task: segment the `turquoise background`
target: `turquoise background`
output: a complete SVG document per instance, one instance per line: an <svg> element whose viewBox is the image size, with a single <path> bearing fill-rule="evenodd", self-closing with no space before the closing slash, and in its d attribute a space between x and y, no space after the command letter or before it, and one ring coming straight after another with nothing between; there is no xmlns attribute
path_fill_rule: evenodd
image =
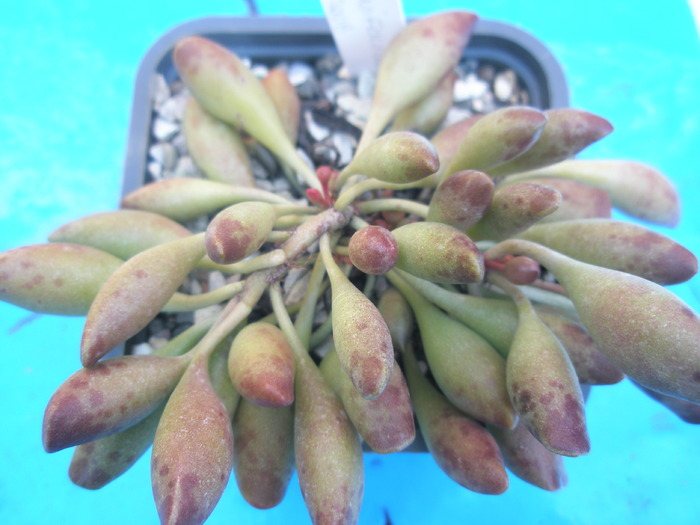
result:
<svg viewBox="0 0 700 525"><path fill-rule="evenodd" d="M4 9L0 18L0 251L45 240L48 233L73 218L117 207L134 80L141 57L162 33L188 19L211 15L246 15L245 2L235 0L199 2L122 0L114 4L76 0L24 0ZM585 157L629 157L657 166L674 180L683 198L684 215L679 229L658 229L700 254L700 198L696 190L700 144L700 44L689 6L683 0L618 2L591 0L586 2L482 0L463 2L405 0L408 15L421 15L456 6L521 26L540 38L562 62L569 80L572 105L607 117L618 130L586 152ZM529 486L512 477L510 490L499 498L476 495L450 481L426 454L366 455L366 489L360 524L384 524L387 511L393 524L507 523L512 524L700 524L698 449L700 429L684 423L627 383L594 389L587 408L592 445L589 456L566 460L570 486L554 495ZM71 450L49 455L42 450L40 432L44 406L56 387L81 365L77 356L83 319L32 315L19 308L0 303L0 524L146 524L158 522L151 495L147 456L121 478L100 491L91 492L73 486L66 476ZM232 481L208 523L309 523L295 478L283 503L276 509L258 512L245 504ZM311 1L287 2L258 1L261 14L322 15L319 3ZM700 302L699 277L673 289L698 311Z"/></svg>

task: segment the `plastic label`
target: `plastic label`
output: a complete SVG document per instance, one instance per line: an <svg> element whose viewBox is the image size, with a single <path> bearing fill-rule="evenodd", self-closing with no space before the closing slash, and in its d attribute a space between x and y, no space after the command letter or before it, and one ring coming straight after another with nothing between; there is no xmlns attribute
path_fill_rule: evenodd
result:
<svg viewBox="0 0 700 525"><path fill-rule="evenodd" d="M397 32L405 26L405 17L401 0L321 0L335 43L346 66L351 74L355 76L363 72L375 72L378 66L384 51Z"/></svg>

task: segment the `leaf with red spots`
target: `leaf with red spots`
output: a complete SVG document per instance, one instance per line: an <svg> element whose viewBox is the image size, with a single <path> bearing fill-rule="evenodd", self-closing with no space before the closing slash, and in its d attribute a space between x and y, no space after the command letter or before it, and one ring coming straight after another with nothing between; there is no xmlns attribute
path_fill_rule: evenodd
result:
<svg viewBox="0 0 700 525"><path fill-rule="evenodd" d="M295 383L295 403L294 436L295 460L302 494L313 524L357 523L364 488L363 456L360 440L340 401L324 380L315 364L307 354L300 354L297 360L297 379Z"/></svg>
<svg viewBox="0 0 700 525"><path fill-rule="evenodd" d="M222 264L229 264L237 262L257 251L263 244L273 228L277 215L272 205L262 202L243 202L228 207L217 214L209 224L206 231L205 242L207 253L213 261Z"/></svg>
<svg viewBox="0 0 700 525"><path fill-rule="evenodd" d="M496 427L488 427L490 433L494 436L501 450L505 466L514 474L528 483L548 491L555 491L564 487L568 481L562 456L552 452L533 436L521 420L514 429L507 429Z"/></svg>
<svg viewBox="0 0 700 525"><path fill-rule="evenodd" d="M445 126L436 133L430 139L436 150L440 163L440 168L436 176L438 182L446 174L446 170L454 156L456 155L463 138L470 128L484 116L482 115L472 115Z"/></svg>
<svg viewBox="0 0 700 525"><path fill-rule="evenodd" d="M411 23L392 40L383 55L376 77L375 88L369 117L358 150L361 150L371 142L401 110L418 102L428 96L459 60L471 34L472 28L477 19L476 15L465 11L447 11L422 18Z"/></svg>
<svg viewBox="0 0 700 525"><path fill-rule="evenodd" d="M499 109L486 115L473 125L465 134L450 164L444 172L444 176L448 176L460 170L475 170L487 172L494 167L516 158L526 152L538 141L547 121L547 117L543 112L534 108L519 106L513 106Z"/></svg>
<svg viewBox="0 0 700 525"><path fill-rule="evenodd" d="M611 133L613 129L612 125L606 120L592 113L572 108L558 108L544 111L547 121L537 141L523 153L506 162L489 169L489 174L495 177L521 172L557 163L572 157L590 145Z"/></svg>
<svg viewBox="0 0 700 525"><path fill-rule="evenodd" d="M535 307L539 316L561 343L568 355L580 383L592 385L602 385L615 384L623 380L625 376L620 370L601 350L582 326L578 323L573 322L561 315L554 309L540 305Z"/></svg>
<svg viewBox="0 0 700 525"><path fill-rule="evenodd" d="M637 224L611 219L583 219L536 225L521 233L520 237L549 247L574 259L636 275L663 285L677 284L689 280L698 272L698 261L693 253L668 237Z"/></svg>
<svg viewBox="0 0 700 525"><path fill-rule="evenodd" d="M527 300L520 296L516 302L519 314L518 324L507 359L506 377L509 396L523 423L542 444L554 453L569 456L577 456L588 453L590 446L585 420L584 402L576 374L566 352L559 341L537 315Z"/></svg>
<svg viewBox="0 0 700 525"><path fill-rule="evenodd" d="M506 491L509 483L500 452L495 440L480 423L462 413L443 396L421 373L411 349L403 353L408 383L419 427L428 449L438 465L449 477L462 486L479 493L488 494L500 494Z"/></svg>
<svg viewBox="0 0 700 525"><path fill-rule="evenodd" d="M281 330L272 324L257 321L245 327L234 338L228 358L228 371L234 386L243 397L256 404L271 407L289 406L294 401L294 376L295 372L293 352Z"/></svg>
<svg viewBox="0 0 700 525"><path fill-rule="evenodd" d="M434 378L447 399L462 412L480 421L509 428L515 425L517 415L508 397L505 379L505 361L486 340L465 325L444 313L404 285L395 282L410 304L415 314L425 355Z"/></svg>
<svg viewBox="0 0 700 525"><path fill-rule="evenodd" d="M501 240L515 235L525 230L543 218L557 210L561 201L561 194L555 189L545 185L526 182L521 182L495 189L491 205L480 221L470 228L467 232L473 239L478 240L486 239L491 240Z"/></svg>
<svg viewBox="0 0 700 525"><path fill-rule="evenodd" d="M394 364L389 382L381 394L373 399L365 399L356 390L342 368L336 352L331 349L321 361L320 369L326 380L340 398L347 413L353 424L369 447L377 453L385 454L402 450L413 442L415 435L415 428L410 396L403 374L397 363Z"/></svg>
<svg viewBox="0 0 700 525"><path fill-rule="evenodd" d="M190 364L168 401L156 432L151 459L151 476L154 496L161 522L165 524L184 523L192 524L203 523L214 509L227 484L233 464L233 435L230 418L225 407L218 397L210 382L207 356L198 356Z"/></svg>
<svg viewBox="0 0 700 525"><path fill-rule="evenodd" d="M680 217L680 197L672 182L668 177L651 166L640 162L623 160L583 160L575 159L564 161L554 165L512 176L506 180L525 180L544 177L564 178L581 182L606 191L612 201L613 206L634 217L654 223L672 227L677 225Z"/></svg>
<svg viewBox="0 0 700 525"><path fill-rule="evenodd" d="M84 366L90 366L116 346L137 333L153 319L176 291L186 276L202 258L205 252L203 240L198 234L156 246L140 253L128 260L113 273L100 289L88 312L81 344L81 360Z"/></svg>
<svg viewBox="0 0 700 525"><path fill-rule="evenodd" d="M51 243L21 247L0 254L0 300L22 307L35 312L62 315L85 315L102 285L123 261L101 250L94 248L67 243Z"/></svg>
<svg viewBox="0 0 700 525"><path fill-rule="evenodd" d="M360 229L354 233L349 242L348 249L348 254L353 265L365 273L377 275L386 273L396 264L398 257L398 245L396 240L389 230L380 226L371 225Z"/></svg>
<svg viewBox="0 0 700 525"><path fill-rule="evenodd" d="M580 219L590 219L594 218L609 219L612 213L612 200L605 190L574 180L552 177L542 177L538 178L528 179L529 182L537 183L552 187L558 191L562 197L559 208L539 221L541 223Z"/></svg>
<svg viewBox="0 0 700 525"><path fill-rule="evenodd" d="M492 179L487 175L481 172L472 170L467 170L454 173L445 178L435 191L430 201L427 221L444 223L463 231L475 224L483 217L491 204L494 191L494 184Z"/></svg>
<svg viewBox="0 0 700 525"><path fill-rule="evenodd" d="M272 508L282 501L285 494L294 469L294 447L293 443L294 411L293 406L281 407L266 407L254 404L244 399L240 403L233 422L235 444L233 469L241 493L248 503L257 508L263 509Z"/></svg>
<svg viewBox="0 0 700 525"><path fill-rule="evenodd" d="M362 397L369 399L374 398L382 392L388 383L394 363L394 352L390 334L385 322L377 308L343 273L332 259L329 248L325 249L322 242L322 252L327 273L331 282L332 300L331 316L334 342L343 368Z"/></svg>
<svg viewBox="0 0 700 525"><path fill-rule="evenodd" d="M69 469L69 476L72 482L81 487L94 490L104 486L118 477L129 469L146 451L151 446L165 403L144 419L130 427L115 434L93 441L79 445L74 450Z"/></svg>
<svg viewBox="0 0 700 525"><path fill-rule="evenodd" d="M135 356L126 356L106 360L88 368L84 368L75 373L60 386L50 399L44 415L42 436L45 449L52 452L98 439L130 427L151 413L173 389L188 363L189 357Z"/></svg>
<svg viewBox="0 0 700 525"><path fill-rule="evenodd" d="M435 282L449 284L481 282L484 274L484 265L481 253L473 241L461 231L449 225L435 222L423 221L406 224L392 231L399 246L399 255L396 267L419 277Z"/></svg>
<svg viewBox="0 0 700 525"><path fill-rule="evenodd" d="M640 277L578 261L538 244L529 241L512 239L498 244L486 252L487 258L500 258L507 254L522 254L536 259L550 271L565 289L576 309L583 325L597 345L623 373L648 388L700 404L700 347L697 343L700 339L700 317L681 299L666 288Z"/></svg>

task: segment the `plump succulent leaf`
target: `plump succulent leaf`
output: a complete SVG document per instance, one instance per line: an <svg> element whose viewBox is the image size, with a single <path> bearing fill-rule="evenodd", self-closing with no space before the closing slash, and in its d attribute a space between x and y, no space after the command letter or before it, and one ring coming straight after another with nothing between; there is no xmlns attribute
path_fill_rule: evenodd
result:
<svg viewBox="0 0 700 525"><path fill-rule="evenodd" d="M510 472L527 482L537 487L550 491L556 491L567 485L567 477L562 456L554 453L548 449L537 440L527 428L523 422L519 422L514 429L507 429L496 427L487 427L498 443L505 465Z"/></svg>
<svg viewBox="0 0 700 525"><path fill-rule="evenodd" d="M73 483L84 488L94 490L101 488L118 477L132 467L136 462L152 445L158 424L164 408L165 402L144 419L124 430L96 440L78 445L74 451L69 468L68 474Z"/></svg>
<svg viewBox="0 0 700 525"><path fill-rule="evenodd" d="M414 131L427 136L435 131L446 117L454 101L454 86L458 76L453 71L449 71L439 82L435 89L423 99L412 105L405 108L398 113L391 126L391 131Z"/></svg>
<svg viewBox="0 0 700 525"><path fill-rule="evenodd" d="M601 189L607 192L615 207L631 216L653 223L671 227L676 226L680 218L680 199L676 189L668 177L653 167L641 162L622 160L590 160L577 159L565 161L549 166L509 177L506 181L546 177L563 178L579 181Z"/></svg>
<svg viewBox="0 0 700 525"><path fill-rule="evenodd" d="M557 210L547 216L540 219L540 223L579 219L610 218L612 213L612 202L609 195L605 190L574 180L551 177L547 178L539 178L529 179L530 182L546 185L556 189L561 195L561 201Z"/></svg>
<svg viewBox="0 0 700 525"><path fill-rule="evenodd" d="M557 210L561 202L561 194L555 189L545 185L527 182L523 182L496 189L490 206L480 221L466 231L474 240L502 240L517 234Z"/></svg>
<svg viewBox="0 0 700 525"><path fill-rule="evenodd" d="M235 53L208 39L192 35L179 41L173 51L173 62L181 77L191 93L205 110L219 119L245 131L259 141L281 159L305 176L307 184L320 190L320 185L313 172L297 153L287 134L276 107L261 82Z"/></svg>
<svg viewBox="0 0 700 525"><path fill-rule="evenodd" d="M282 68L276 67L269 71L267 75L263 78L262 83L267 93L274 105L279 116L284 129L292 144L296 144L300 121L301 111L301 100L294 86L291 82L286 72Z"/></svg>
<svg viewBox="0 0 700 525"><path fill-rule="evenodd" d="M144 210L159 214L181 223L187 222L201 216L216 212L230 205L245 201L256 201L283 204L290 204L287 200L275 194L255 188L251 188L203 179L182 177L180 178L166 179L145 185L125 196L122 200L122 207L127 208Z"/></svg>
<svg viewBox="0 0 700 525"><path fill-rule="evenodd" d="M246 186L253 187L255 184L248 152L240 134L235 128L207 113L195 99L190 97L187 103L183 120L183 131L186 139L188 151L195 163L209 179L239 186Z"/></svg>
<svg viewBox="0 0 700 525"><path fill-rule="evenodd" d="M35 312L62 315L85 315L99 290L112 273L124 262L120 259L99 249L68 243L57 243L24 246L0 254L0 300L10 303Z"/></svg>
<svg viewBox="0 0 700 525"><path fill-rule="evenodd" d="M324 380L319 370L308 355L301 355L297 360L297 380L295 384L294 441L295 459L301 491L311 519L314 524L356 523L358 517L364 489L364 475L362 451L360 440L340 401L330 387Z"/></svg>
<svg viewBox="0 0 700 525"><path fill-rule="evenodd" d="M415 428L410 396L404 375L396 362L393 367L390 381L380 395L373 399L365 399L357 391L343 370L336 351L332 350L324 356L320 366L321 372L341 400L348 416L362 438L375 453L386 454L402 450L413 442L415 435Z"/></svg>
<svg viewBox="0 0 700 525"><path fill-rule="evenodd" d="M166 397L173 390L189 361L188 357L129 356L108 359L94 365L77 371L60 386L50 399L44 414L42 436L44 447L49 453L98 439L128 428L150 414Z"/></svg>
<svg viewBox="0 0 700 525"><path fill-rule="evenodd" d="M228 369L233 385L240 394L249 401L264 406L277 407L290 405L294 399L294 381L295 369L293 352L281 330L272 324L261 322L255 322L244 327L234 338L228 357Z"/></svg>
<svg viewBox="0 0 700 525"><path fill-rule="evenodd" d="M390 334L385 322L374 304L349 280L332 260L328 260L325 265L330 280L332 293L332 304L331 315L334 341L341 364L361 396L370 399L376 397L383 391L389 381L394 363L394 352Z"/></svg>
<svg viewBox="0 0 700 525"><path fill-rule="evenodd" d="M392 231L399 247L399 254L396 267L419 277L440 283L451 284L481 282L484 274L484 264L482 255L475 243L465 234L452 226L435 222L424 221L406 224Z"/></svg>
<svg viewBox="0 0 700 525"><path fill-rule="evenodd" d="M466 170L453 173L445 178L436 189L430 201L427 221L444 223L464 231L480 221L491 205L495 189L495 185L490 177L482 172L473 170Z"/></svg>
<svg viewBox="0 0 700 525"><path fill-rule="evenodd" d="M519 234L521 238L545 245L559 252L578 260L636 275L663 285L677 284L689 280L698 272L698 261L693 253L668 237L637 224L613 219L581 219L539 225L539 223Z"/></svg>
<svg viewBox="0 0 700 525"><path fill-rule="evenodd" d="M416 319L425 356L435 381L447 399L461 411L482 422L510 428L516 423L517 416L508 396L506 385L506 363L502 356L485 340L465 325L446 314L414 292L402 280L392 279L393 283L398 287L410 304Z"/></svg>
<svg viewBox="0 0 700 525"><path fill-rule="evenodd" d="M292 406L280 407L265 407L242 399L236 412L233 425L235 443L233 461L233 467L238 487L246 501L256 508L265 509L272 508L281 502L284 497L294 469L294 410Z"/></svg>
<svg viewBox="0 0 700 525"><path fill-rule="evenodd" d="M530 241L512 239L498 244L486 252L489 258L499 258L508 253L524 254L537 260L551 271L566 290L588 332L601 349L622 372L646 387L693 402L700 402L700 349L696 343L700 338L700 317L681 299L666 288L640 277L578 261Z"/></svg>
<svg viewBox="0 0 700 525"><path fill-rule="evenodd" d="M413 403L421 432L429 451L440 468L452 479L462 486L476 492L486 494L500 494L506 491L509 484L502 457L497 443L483 425L461 412L454 406L420 373L417 362L411 351L407 351L403 355Z"/></svg>
<svg viewBox="0 0 700 525"><path fill-rule="evenodd" d="M529 301L514 285L506 285L503 278L496 283L507 288L515 301L518 311L518 324L506 362L506 379L509 396L523 423L544 446L556 454L571 456L578 456L590 452L590 442L585 422L584 402L578 380L568 355L559 341L539 317Z"/></svg>
<svg viewBox="0 0 700 525"><path fill-rule="evenodd" d="M512 106L494 111L475 122L464 135L445 172L445 176L464 170L475 170L488 172L495 167L513 160L530 149L538 141L547 121L546 114L534 108L519 106Z"/></svg>
<svg viewBox="0 0 700 525"><path fill-rule="evenodd" d="M158 214L137 210L129 210L123 209L89 215L71 222L54 231L49 237L49 241L54 242L71 243L88 246L102 250L124 260L128 259L134 255L154 246L191 235L190 231L178 223Z"/></svg>
<svg viewBox="0 0 700 525"><path fill-rule="evenodd" d="M404 184L418 181L436 172L439 167L438 155L430 141L418 133L406 131L397 131L385 134L369 143L366 148L356 155L343 171L341 177L357 174L363 175L393 184Z"/></svg>
<svg viewBox="0 0 700 525"><path fill-rule="evenodd" d="M277 215L273 206L263 202L242 202L228 207L217 214L208 225L205 238L206 251L210 259L219 264L231 264L241 260L257 251L265 242L273 228Z"/></svg>
<svg viewBox="0 0 700 525"><path fill-rule="evenodd" d="M425 17L411 23L392 40L384 53L377 72L371 110L359 147L360 151L374 139L401 110L416 103L431 92L450 69L456 65L471 34L472 27L477 19L476 15L465 11L449 11ZM406 78L411 78L412 82L406 82Z"/></svg>
<svg viewBox="0 0 700 525"><path fill-rule="evenodd" d="M380 226L370 225L357 230L350 239L348 247L349 256L352 264L365 273L377 275L386 273L394 267L398 258L398 244L392 233L387 229Z"/></svg>
<svg viewBox="0 0 700 525"><path fill-rule="evenodd" d="M605 137L612 132L613 128L609 122L601 117L588 112L573 108L559 108L544 111L547 121L537 141L522 154L489 170L489 174L493 176L502 176L551 165L572 157L590 145Z"/></svg>
<svg viewBox="0 0 700 525"><path fill-rule="evenodd" d="M192 361L168 401L156 432L151 459L151 477L155 502L162 523L204 523L218 502L228 481L233 466L233 433L230 418L225 407L218 397L210 382L207 355L200 355Z"/></svg>
<svg viewBox="0 0 700 525"><path fill-rule="evenodd" d="M200 236L190 236L153 247L134 256L118 268L108 279L100 289L88 311L81 344L81 360L84 366L90 366L116 346L137 333L151 321L169 300L187 275L204 255L204 243Z"/></svg>

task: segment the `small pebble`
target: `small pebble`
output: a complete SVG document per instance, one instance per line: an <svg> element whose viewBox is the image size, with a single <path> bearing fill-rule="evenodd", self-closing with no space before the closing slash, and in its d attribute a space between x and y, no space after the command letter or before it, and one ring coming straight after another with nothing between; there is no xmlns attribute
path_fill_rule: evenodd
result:
<svg viewBox="0 0 700 525"><path fill-rule="evenodd" d="M148 174L156 180L162 179L163 172L163 168L161 163L156 161L152 161L147 163L147 170Z"/></svg>
<svg viewBox="0 0 700 525"><path fill-rule="evenodd" d="M209 273L208 280L208 286L210 291L215 290L221 288L227 284L226 279L223 273L219 271L213 271Z"/></svg>
<svg viewBox="0 0 700 525"><path fill-rule="evenodd" d="M154 122L152 131L155 138L159 141L167 141L171 139L179 131L180 127L176 123L166 120L162 118L156 118Z"/></svg>
<svg viewBox="0 0 700 525"><path fill-rule="evenodd" d="M515 91L517 79L516 80L515 73L511 70L506 70L496 75L493 85L494 94L497 99L502 102L507 102L511 101Z"/></svg>
<svg viewBox="0 0 700 525"><path fill-rule="evenodd" d="M185 109L189 97L186 93L181 93L170 98L156 108L158 115L164 119L171 122L178 122L182 121Z"/></svg>
<svg viewBox="0 0 700 525"><path fill-rule="evenodd" d="M182 177L199 177L199 170L195 165L193 160L188 156L183 156L178 159L176 166L172 173L172 176L177 178Z"/></svg>
<svg viewBox="0 0 700 525"><path fill-rule="evenodd" d="M148 342L145 342L134 345L130 352L134 355L149 355L153 353L153 348Z"/></svg>
<svg viewBox="0 0 700 525"><path fill-rule="evenodd" d="M159 142L152 145L149 149L149 154L151 158L162 166L164 170L169 171L174 169L178 159L178 154L176 148L169 142Z"/></svg>
<svg viewBox="0 0 700 525"><path fill-rule="evenodd" d="M476 99L483 96L489 89L489 84L472 73L463 79L459 79L455 82L454 91L454 99L459 102Z"/></svg>

